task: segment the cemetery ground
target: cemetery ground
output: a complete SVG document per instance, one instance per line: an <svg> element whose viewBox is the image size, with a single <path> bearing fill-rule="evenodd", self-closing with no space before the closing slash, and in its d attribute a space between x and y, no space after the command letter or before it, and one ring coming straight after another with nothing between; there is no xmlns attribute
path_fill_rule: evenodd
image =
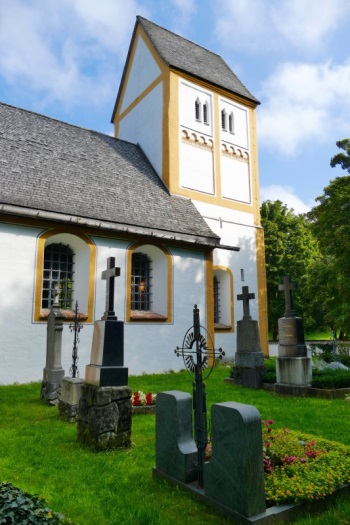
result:
<svg viewBox="0 0 350 525"><path fill-rule="evenodd" d="M27 385L0 386L1 431L0 436L0 481L7 481L29 493L42 495L50 508L65 515L76 525L116 525L120 523L132 525L173 525L190 523L212 525L219 525L230 522L216 514L206 506L163 481L152 477L152 468L155 463L155 416L151 414L134 416L132 426L132 447L127 450L95 453L82 447L77 441L76 425L59 420L57 408L48 406L39 398L40 383L34 383ZM230 368L224 365L215 368L207 383L207 394L208 408L214 403L229 401L250 404L256 407L264 420L273 419L275 428L285 428L312 435L314 439L325 438L350 446L350 404L341 399L299 398L278 395L272 392L251 389L224 383L224 378L229 376ZM192 393L191 380L186 372L154 375L130 376L129 385L133 391L157 392L175 389ZM294 523L298 525L350 525L350 500L339 498L334 506L318 516L304 517Z"/></svg>

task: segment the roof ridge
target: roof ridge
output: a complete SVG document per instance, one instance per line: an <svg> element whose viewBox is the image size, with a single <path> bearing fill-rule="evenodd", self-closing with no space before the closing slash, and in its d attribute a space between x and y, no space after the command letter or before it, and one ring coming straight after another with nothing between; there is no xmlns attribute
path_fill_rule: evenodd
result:
<svg viewBox="0 0 350 525"><path fill-rule="evenodd" d="M138 144L127 140L115 137L106 133L81 126L57 119L57 118L46 115L33 110L31 110L19 107L0 101L0 106L5 106L11 109L25 113L33 115L40 118L55 122L61 125L67 126L98 135L105 137L118 142L122 142L133 146L140 150L140 148Z"/></svg>
<svg viewBox="0 0 350 525"><path fill-rule="evenodd" d="M137 15L137 20L138 20L142 23L143 20L152 25L157 27L162 30L172 34L173 35L177 38L179 38L188 42L193 45L202 49L213 55L217 56L218 57L226 63L222 56L199 44L179 34L149 20L144 17ZM154 45L155 48L158 49L156 45L152 39L150 35L148 35ZM228 65L227 67L230 69Z"/></svg>

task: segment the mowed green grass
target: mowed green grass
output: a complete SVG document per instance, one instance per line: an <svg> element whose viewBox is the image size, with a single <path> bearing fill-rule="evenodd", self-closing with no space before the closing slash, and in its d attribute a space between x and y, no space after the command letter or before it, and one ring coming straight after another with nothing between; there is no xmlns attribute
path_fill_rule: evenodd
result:
<svg viewBox="0 0 350 525"><path fill-rule="evenodd" d="M95 453L80 446L77 440L76 425L63 422L58 417L58 409L45 404L39 397L40 385L36 384L0 386L0 479L33 494L39 494L46 499L49 507L66 515L76 524L83 525L170 525L191 523L201 525L220 525L229 522L186 494L162 481L152 477L152 468L155 462L155 415L133 416L132 446L129 450ZM299 430L340 442L350 445L350 404L340 399L335 400L283 397L270 392L239 387L224 383L224 378L229 375L229 367L219 366L206 382L208 407L213 403L228 401L251 404L257 407L263 419L273 418L276 426ZM192 393L192 380L186 372L159 375L144 375L130 378L129 385L134 390L158 392L168 390L180 390ZM340 499L336 507L319 517L305 518L295 523L299 525L343 525L350 524L350 503Z"/></svg>

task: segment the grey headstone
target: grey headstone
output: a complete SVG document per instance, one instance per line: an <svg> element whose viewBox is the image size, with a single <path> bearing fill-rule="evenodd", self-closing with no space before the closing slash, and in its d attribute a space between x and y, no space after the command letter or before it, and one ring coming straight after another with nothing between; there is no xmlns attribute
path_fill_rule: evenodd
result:
<svg viewBox="0 0 350 525"><path fill-rule="evenodd" d="M197 457L197 448L192 436L192 398L188 393L177 391L169 391L158 393L156 401L156 469L181 482L188 483L197 479L197 471L195 464Z"/></svg>
<svg viewBox="0 0 350 525"><path fill-rule="evenodd" d="M232 402L213 404L211 413L212 419L212 459L206 466L205 475L205 495L248 518L266 510L264 487L264 482L261 417L257 409L253 406Z"/></svg>

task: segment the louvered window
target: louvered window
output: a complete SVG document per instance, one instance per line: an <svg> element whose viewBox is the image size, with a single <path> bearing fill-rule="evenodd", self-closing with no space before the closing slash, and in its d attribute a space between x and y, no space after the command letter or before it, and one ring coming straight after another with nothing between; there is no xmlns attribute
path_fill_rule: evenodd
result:
<svg viewBox="0 0 350 525"><path fill-rule="evenodd" d="M209 124L209 117L208 104L206 101L203 106L203 120L204 124Z"/></svg>
<svg viewBox="0 0 350 525"><path fill-rule="evenodd" d="M227 131L227 114L225 109L224 108L221 112L221 124L222 130Z"/></svg>
<svg viewBox="0 0 350 525"><path fill-rule="evenodd" d="M229 126L229 132L233 134L235 133L234 124L234 115L232 111L229 116L228 122Z"/></svg>
<svg viewBox="0 0 350 525"><path fill-rule="evenodd" d="M196 121L201 121L201 104L199 98L197 98L195 102L195 117Z"/></svg>
<svg viewBox="0 0 350 525"><path fill-rule="evenodd" d="M62 309L72 309L73 287L73 275L74 255L72 249L67 245L65 245L61 244L51 244L46 247L44 253L43 283L42 298L42 308L50 308L54 299L54 288L57 284L59 288L59 304Z"/></svg>

